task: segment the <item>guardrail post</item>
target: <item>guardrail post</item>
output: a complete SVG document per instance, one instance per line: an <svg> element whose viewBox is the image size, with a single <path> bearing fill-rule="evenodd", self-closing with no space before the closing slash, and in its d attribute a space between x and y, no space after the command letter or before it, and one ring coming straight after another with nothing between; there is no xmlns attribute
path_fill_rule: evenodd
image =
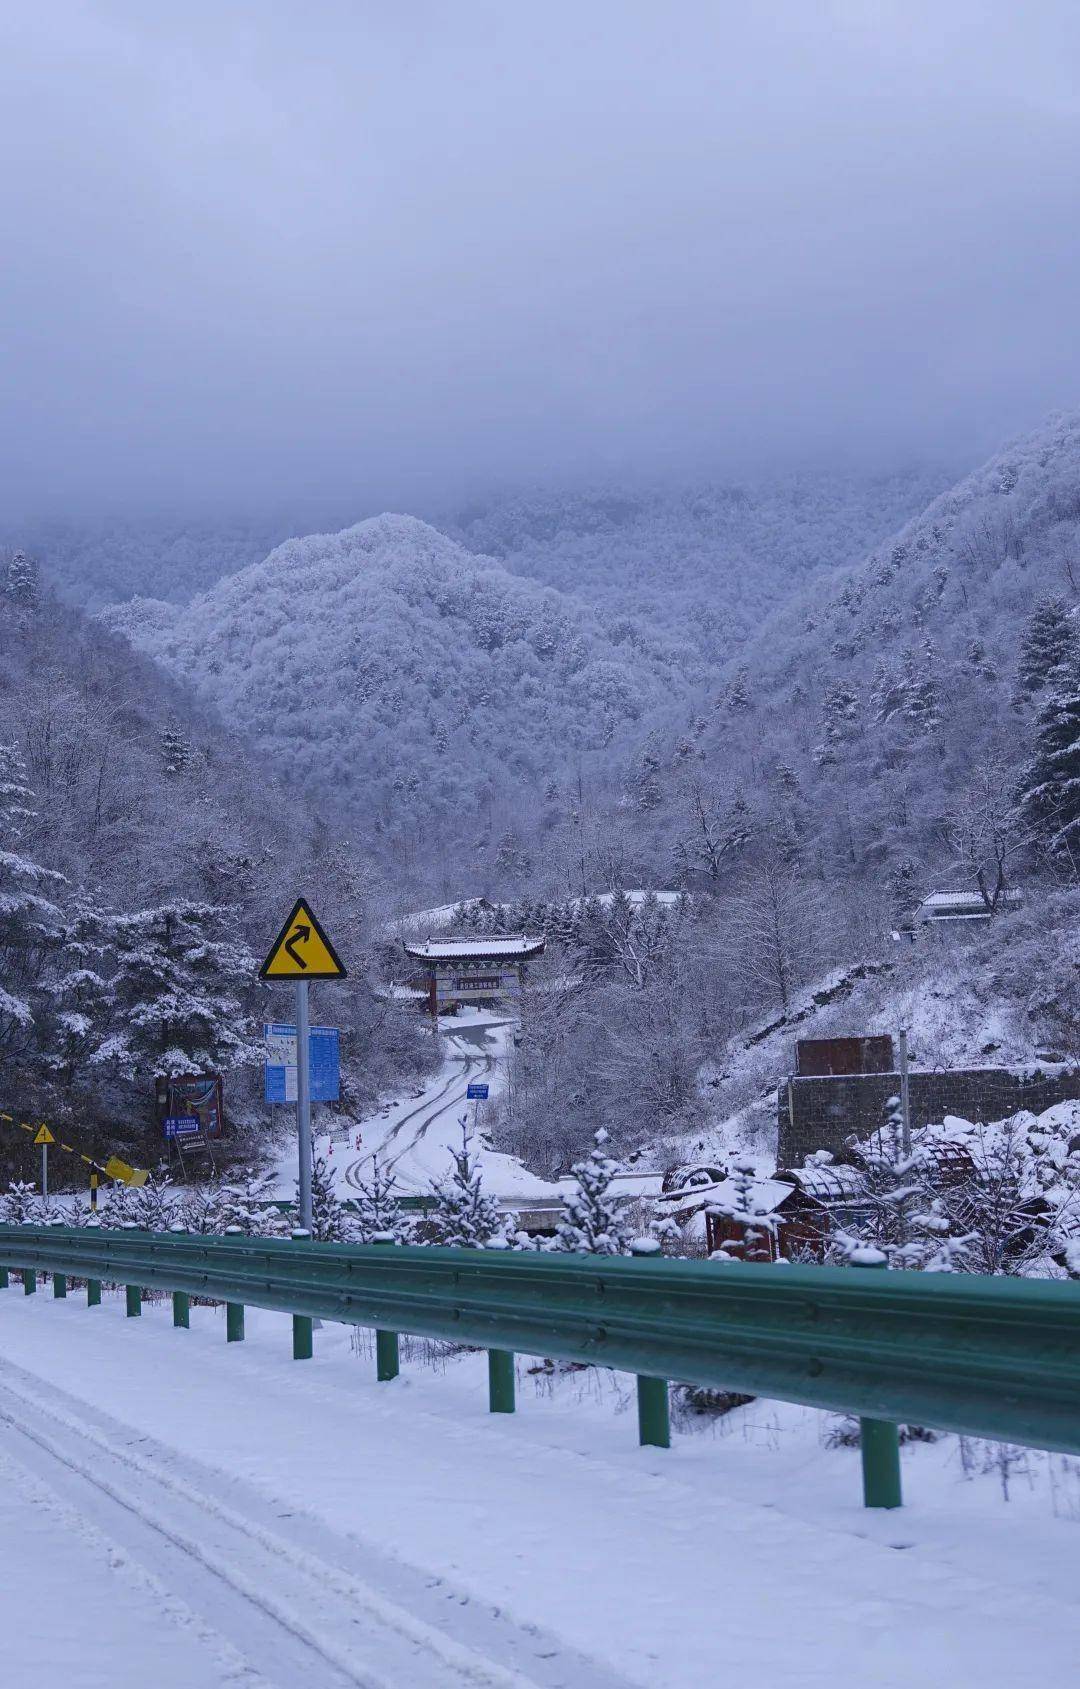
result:
<svg viewBox="0 0 1080 1689"><path fill-rule="evenodd" d="M87 1307L99 1306L101 1302L101 1279L87 1278ZM87 1219L86 1228L95 1230L100 1228L96 1213L92 1210Z"/></svg>
<svg viewBox="0 0 1080 1689"><path fill-rule="evenodd" d="M26 1268L22 1270L24 1294L29 1295L35 1293L37 1288L36 1277L36 1271L31 1268Z"/></svg>
<svg viewBox="0 0 1080 1689"><path fill-rule="evenodd" d="M376 1328L375 1332L376 1346L376 1376L378 1382L388 1382L393 1380L399 1375L400 1367L398 1332ZM392 1234L373 1236L372 1243L382 1246L394 1247L394 1240Z"/></svg>
<svg viewBox="0 0 1080 1689"><path fill-rule="evenodd" d="M294 1314L292 1318L293 1336L293 1355L294 1361L313 1358L313 1330L312 1317ZM311 1233L302 1227L292 1230L291 1236L293 1241L302 1243L311 1241Z"/></svg>
<svg viewBox="0 0 1080 1689"><path fill-rule="evenodd" d="M190 1329L190 1297L188 1292L180 1291L173 1291L172 1296L172 1316L174 1328L183 1329ZM173 1222L169 1227L169 1234L176 1236L182 1236L187 1235L185 1227L179 1222Z"/></svg>
<svg viewBox="0 0 1080 1689"><path fill-rule="evenodd" d="M62 1273L54 1273L53 1278L53 1294L55 1299L66 1298L67 1292L67 1277Z"/></svg>
<svg viewBox="0 0 1080 1689"><path fill-rule="evenodd" d="M515 1413L515 1358L512 1352L497 1350L488 1350L489 1411L493 1413Z"/></svg>
<svg viewBox="0 0 1080 1689"><path fill-rule="evenodd" d="M226 1302L226 1332L227 1342L243 1341L245 1334L245 1310L243 1304ZM225 1236L240 1236L244 1235L240 1226L230 1226L225 1229Z"/></svg>
<svg viewBox="0 0 1080 1689"><path fill-rule="evenodd" d="M0 1287L5 1289L9 1287L9 1276L7 1267L0 1267Z"/></svg>
<svg viewBox="0 0 1080 1689"><path fill-rule="evenodd" d="M135 1285L125 1285L126 1301L126 1314L128 1318L141 1316L142 1308L142 1288Z"/></svg>
<svg viewBox="0 0 1080 1689"><path fill-rule="evenodd" d="M376 1329L376 1365L377 1381L382 1382L393 1381L399 1374L400 1367L398 1334L393 1331Z"/></svg>
<svg viewBox="0 0 1080 1689"><path fill-rule="evenodd" d="M864 1505L868 1508L894 1509L902 1506L902 1492L899 1447L899 1428L895 1423L872 1418L860 1418L860 1444ZM881 1260L860 1263L867 1268L883 1270L889 1265L884 1255Z"/></svg>
<svg viewBox="0 0 1080 1689"><path fill-rule="evenodd" d="M637 1396L639 1445L670 1448L670 1417L668 1384L667 1380L638 1375L637 1380Z"/></svg>

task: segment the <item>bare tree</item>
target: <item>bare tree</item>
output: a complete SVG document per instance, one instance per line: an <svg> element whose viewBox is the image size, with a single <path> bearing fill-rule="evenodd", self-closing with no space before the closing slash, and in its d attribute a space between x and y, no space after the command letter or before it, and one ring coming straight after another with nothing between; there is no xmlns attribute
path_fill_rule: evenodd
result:
<svg viewBox="0 0 1080 1689"><path fill-rule="evenodd" d="M959 794L955 808L942 823L941 834L951 854L955 869L977 888L988 914L998 911L1009 883L1012 862L1030 848L1034 840L1034 829L1024 817L1016 797L1014 777L1001 757L991 752L978 762L969 786Z"/></svg>

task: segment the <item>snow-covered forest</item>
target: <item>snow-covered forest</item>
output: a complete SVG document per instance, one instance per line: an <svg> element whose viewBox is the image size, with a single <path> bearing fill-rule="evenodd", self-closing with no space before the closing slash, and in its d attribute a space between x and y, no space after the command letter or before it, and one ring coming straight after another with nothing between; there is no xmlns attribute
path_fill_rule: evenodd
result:
<svg viewBox="0 0 1080 1689"><path fill-rule="evenodd" d="M261 1088L261 1020L275 1017L274 998L256 979L257 955L300 881L317 891L360 964L346 987L346 1093L359 1105L429 1062L430 1050L413 1020L376 991L381 977L372 947L382 920L381 891L345 836L278 779L186 688L77 611L57 603L24 553L8 561L0 597L0 1030L5 1109L70 1125L81 1149L125 1147L140 1160L153 1142L153 1074L224 1069L228 1077L228 1111L241 1143ZM7 1169L28 1167L27 1149L8 1131L0 1143Z"/></svg>
<svg viewBox="0 0 1080 1689"><path fill-rule="evenodd" d="M44 926L79 934L81 965L37 982L39 1009L11 1008L6 1039L43 1085L65 1073L107 1099L138 1061L122 1016L139 985L124 956L173 899L189 899L182 950L206 923L235 950L237 999L254 1008L243 957L299 873L360 946L356 1082L367 1096L426 1056L413 1019L375 994L393 970L392 946L375 942L387 917L434 902L488 897L496 924L539 926L550 938L515 1057L503 1135L539 1171L563 1170L602 1125L618 1149L674 1154L737 1119L749 1140L767 1131L770 1088L789 1062L793 1029L911 1026L916 1064L1075 1054L1077 1033L1075 721L1080 530L1080 418L1060 414L931 501L883 540L874 530L922 488L926 475L778 488L621 505L576 493L498 501L445 534L413 517L370 518L341 533L288 541L182 605L156 596L113 605L93 622L53 601L49 571L25 552L8 551L4 687L12 706L8 785L31 815L10 818L7 849L26 858L22 895L48 903ZM923 895L940 885L977 890L997 917L967 947L895 941ZM189 1059L254 1060L250 1019L232 1051L213 1041ZM681 894L677 902L629 901L622 893L637 886ZM154 1024L146 1036L168 1049L170 1029ZM862 561L832 567L838 544ZM176 989L199 989L195 964ZM662 614L655 593L670 564ZM502 561L464 548L483 541ZM12 943L27 979L35 964Z"/></svg>

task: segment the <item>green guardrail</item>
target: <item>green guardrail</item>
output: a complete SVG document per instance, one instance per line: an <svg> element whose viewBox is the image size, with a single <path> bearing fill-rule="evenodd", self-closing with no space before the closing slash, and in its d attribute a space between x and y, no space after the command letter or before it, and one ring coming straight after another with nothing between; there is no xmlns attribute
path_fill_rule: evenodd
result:
<svg viewBox="0 0 1080 1689"><path fill-rule="evenodd" d="M171 1291L175 1324L187 1326L191 1295L226 1302L228 1340L242 1340L245 1305L292 1313L295 1358L310 1358L315 1317L375 1328L377 1378L392 1379L399 1367L397 1334L404 1332L476 1345L489 1353L489 1405L494 1412L514 1411L514 1352L614 1367L637 1375L639 1434L644 1444L669 1445L668 1379L860 1415L865 1499L869 1506L900 1505L897 1424L904 1422L1080 1455L1080 1288L1070 1283L841 1268L761 1265L387 1245L356 1246L242 1237L55 1227L0 1226L0 1282L18 1270L29 1293L41 1272L52 1274L54 1295L66 1295L68 1276L88 1280L88 1304L97 1304L102 1281L127 1286L127 1313L138 1316L144 1287Z"/></svg>

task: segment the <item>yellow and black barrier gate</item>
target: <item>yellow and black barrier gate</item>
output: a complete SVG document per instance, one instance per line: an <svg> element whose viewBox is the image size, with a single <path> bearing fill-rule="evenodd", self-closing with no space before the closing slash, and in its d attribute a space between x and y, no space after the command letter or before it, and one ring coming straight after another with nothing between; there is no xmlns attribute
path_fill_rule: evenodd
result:
<svg viewBox="0 0 1080 1689"><path fill-rule="evenodd" d="M112 1154L103 1163L60 1138L46 1122L31 1123L20 1119L0 1110L0 1122L33 1135L33 1143L42 1148L44 1169L49 1146L76 1157L87 1166L89 1175L91 1207L96 1209L98 1188L102 1177L135 1188L145 1185L149 1176L148 1170L136 1168ZM45 1179L43 1170L43 1195L48 1193L44 1190Z"/></svg>

